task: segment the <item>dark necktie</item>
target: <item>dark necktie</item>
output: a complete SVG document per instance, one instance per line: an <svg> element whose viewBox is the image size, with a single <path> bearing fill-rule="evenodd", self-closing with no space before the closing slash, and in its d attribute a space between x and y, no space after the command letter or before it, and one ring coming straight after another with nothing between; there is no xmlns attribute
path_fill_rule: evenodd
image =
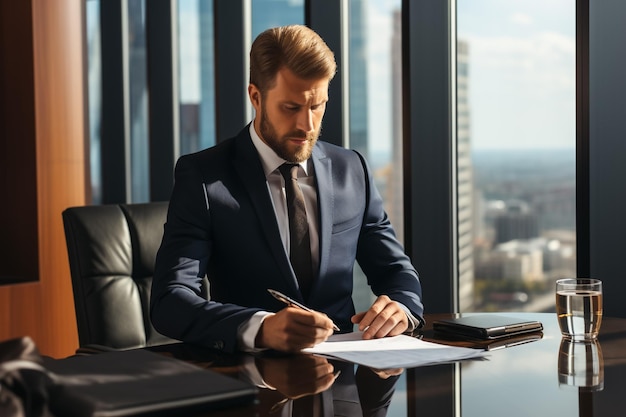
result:
<svg viewBox="0 0 626 417"><path fill-rule="evenodd" d="M308 298L309 293L312 281L312 266L310 244L309 230L303 193L298 184L297 175L298 165L286 163L278 167L285 180L285 188L289 222L290 244L290 260L301 290L304 299Z"/></svg>

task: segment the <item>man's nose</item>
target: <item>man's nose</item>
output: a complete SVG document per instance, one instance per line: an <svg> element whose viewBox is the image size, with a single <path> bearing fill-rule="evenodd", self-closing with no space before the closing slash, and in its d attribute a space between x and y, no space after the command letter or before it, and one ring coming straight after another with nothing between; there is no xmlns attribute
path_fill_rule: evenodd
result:
<svg viewBox="0 0 626 417"><path fill-rule="evenodd" d="M303 109L298 115L297 124L297 128L305 132L309 132L314 130L314 125L313 112L309 109Z"/></svg>

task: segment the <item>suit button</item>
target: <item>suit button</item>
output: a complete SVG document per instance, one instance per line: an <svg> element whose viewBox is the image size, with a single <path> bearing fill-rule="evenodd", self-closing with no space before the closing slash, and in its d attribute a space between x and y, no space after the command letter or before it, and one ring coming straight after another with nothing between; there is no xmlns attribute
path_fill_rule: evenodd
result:
<svg viewBox="0 0 626 417"><path fill-rule="evenodd" d="M222 350L224 347L224 342L220 340L221 341L217 341L213 342L213 346L212 347L216 349Z"/></svg>

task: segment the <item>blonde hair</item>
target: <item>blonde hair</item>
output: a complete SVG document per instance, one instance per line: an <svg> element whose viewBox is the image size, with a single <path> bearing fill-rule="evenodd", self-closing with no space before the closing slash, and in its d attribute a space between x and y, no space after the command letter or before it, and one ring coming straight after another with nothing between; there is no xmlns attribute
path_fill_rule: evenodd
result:
<svg viewBox="0 0 626 417"><path fill-rule="evenodd" d="M255 85L263 95L275 85L277 72L283 68L287 68L298 77L304 79L332 79L336 72L336 65L334 54L320 36L308 27L301 25L290 25L269 29L259 34L252 45L250 53L250 83Z"/></svg>

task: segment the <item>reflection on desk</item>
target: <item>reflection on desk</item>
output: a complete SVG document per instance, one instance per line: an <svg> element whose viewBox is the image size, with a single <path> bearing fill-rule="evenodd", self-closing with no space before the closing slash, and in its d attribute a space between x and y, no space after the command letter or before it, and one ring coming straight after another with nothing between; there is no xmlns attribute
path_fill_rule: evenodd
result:
<svg viewBox="0 0 626 417"><path fill-rule="evenodd" d="M342 361L334 360L315 355L301 354L292 355L273 353L255 355L217 356L217 354L187 345L179 344L166 347L150 348L202 366L220 371L255 384L260 388L257 403L253 406L231 409L216 413L212 411L211 416L331 416L385 416L394 394L397 382L405 369L373 370L369 368ZM211 358L206 362L202 361Z"/></svg>
<svg viewBox="0 0 626 417"><path fill-rule="evenodd" d="M297 415L324 416L384 416L393 396L396 383L402 370L386 373L382 372L376 373L369 369L361 366L356 367L346 362L336 361L313 355L296 355L276 358L260 357L255 359L256 368L262 380L255 380L259 387L266 388L260 392L258 408L260 415L291 416L293 411L300 406L305 412Z"/></svg>
<svg viewBox="0 0 626 417"><path fill-rule="evenodd" d="M367 368L340 361L327 361L303 355L289 356L257 356L241 355L226 356L204 349L182 344L159 347L151 349L239 378L250 380L250 362L267 385L274 386L259 389L257 404L224 410L211 416L262 416L289 415L296 399L310 397L304 393L316 393L313 408L321 412L320 416L349 415L425 416L450 417L456 416L469 417L501 416L514 417L557 417L561 416L600 417L621 415L626 406L626 335L626 319L604 317L596 347L567 346L562 340L555 313L509 313L513 316L542 322L544 329L542 337L527 343L490 351L487 360L460 362L398 370L387 378ZM423 332L424 340L443 342L433 337L432 327L427 325ZM427 323L453 315L426 315Z"/></svg>
<svg viewBox="0 0 626 417"><path fill-rule="evenodd" d="M442 401L451 403L452 407L448 412L436 414L444 416L454 416L460 413L463 417L507 415L507 417L528 416L570 416L591 417L620 415L626 404L626 398L623 394L626 382L622 376L626 370L626 319L604 318L598 341L590 346L570 346L568 342L564 342L554 313L510 313L511 316L541 321L544 326L543 337L539 340L491 353L489 361L477 363L465 363L448 367L416 368L407 371L407 391L411 392L428 381L439 380L438 391L422 397L418 390L413 401L409 400L409 406L425 411L435 411ZM432 331L425 329L425 339L433 336ZM569 366L563 362L565 352L568 356ZM444 381L459 381L456 385ZM571 373L569 378L562 373Z"/></svg>
<svg viewBox="0 0 626 417"><path fill-rule="evenodd" d="M558 359L558 366L559 384L569 386L577 387L582 391L601 391L604 387L604 365L601 347L597 340L583 341L576 341L566 338L562 338L559 350Z"/></svg>

